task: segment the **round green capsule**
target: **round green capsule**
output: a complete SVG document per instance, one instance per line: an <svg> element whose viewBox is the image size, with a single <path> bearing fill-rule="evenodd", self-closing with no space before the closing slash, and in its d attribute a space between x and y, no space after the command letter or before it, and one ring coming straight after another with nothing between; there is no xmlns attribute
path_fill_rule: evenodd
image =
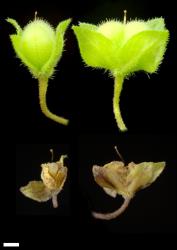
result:
<svg viewBox="0 0 177 250"><path fill-rule="evenodd" d="M43 113L49 118L63 125L67 125L69 121L62 117L56 115L49 111L46 101L46 97L48 84L48 80L52 77L56 66L61 57L63 51L64 43L64 34L67 28L71 21L70 19L60 22L55 31L49 23L41 19L35 18L35 20L26 25L23 29L19 26L17 22L13 19L8 18L7 21L13 25L16 29L17 34L10 35L13 47L17 55L24 65L27 66L33 77L37 78L39 82L39 92L40 106Z"/></svg>

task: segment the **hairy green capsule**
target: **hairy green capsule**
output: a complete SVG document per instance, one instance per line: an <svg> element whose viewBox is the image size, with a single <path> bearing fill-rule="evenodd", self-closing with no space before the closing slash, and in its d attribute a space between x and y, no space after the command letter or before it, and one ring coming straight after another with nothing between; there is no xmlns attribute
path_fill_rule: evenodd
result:
<svg viewBox="0 0 177 250"><path fill-rule="evenodd" d="M73 26L72 28L78 40L81 56L86 64L89 66L97 68L102 68L109 71L115 80L113 103L113 108L117 124L121 131L125 131L127 129L121 116L119 105L119 101L123 83L125 77L129 76L132 73L143 69L145 72L152 73L156 72L163 58L168 40L169 32L165 27L164 20L163 18L157 18L146 21L139 20L128 22L126 24L126 16L124 16L124 22L122 22L115 20L106 21L99 25L95 25L86 23L81 23L77 26Z"/></svg>
<svg viewBox="0 0 177 250"><path fill-rule="evenodd" d="M56 37L54 29L47 23L42 20L37 20L35 21L30 23L25 27L20 39L19 46L21 53L23 54L30 64L34 65L36 69L36 76L39 77L42 70L42 67L49 61L56 44ZM57 52L61 54L61 49ZM34 71L34 75L35 77L35 73Z"/></svg>
<svg viewBox="0 0 177 250"><path fill-rule="evenodd" d="M55 31L48 22L38 18L36 18L28 24L22 29L14 19L8 18L7 21L13 25L16 29L17 34L9 35L14 49L18 57L22 62L26 66L27 66L33 77L37 78L39 82L39 93L41 109L44 114L49 118L55 121L64 125L68 125L68 120L53 114L49 111L46 102L46 96L48 83L48 79L52 77L54 73L55 68L62 55L64 44L64 34L67 28L71 21L71 19L68 19L59 23Z"/></svg>

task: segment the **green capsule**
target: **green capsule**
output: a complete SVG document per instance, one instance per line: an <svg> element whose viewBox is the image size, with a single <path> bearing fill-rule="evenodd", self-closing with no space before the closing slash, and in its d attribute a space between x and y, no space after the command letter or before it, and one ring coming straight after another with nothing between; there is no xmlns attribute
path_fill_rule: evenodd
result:
<svg viewBox="0 0 177 250"><path fill-rule="evenodd" d="M113 108L117 124L121 131L127 130L120 113L119 102L121 92L124 78L137 71L142 70L148 73L153 73L157 71L159 66L162 61L166 48L169 36L169 31L165 28L164 19L162 18L156 18L146 21L139 20L128 22L126 24L126 16L124 16L124 22L122 22L115 20L106 21L98 25L94 25L85 23L81 23L77 26L72 27L77 38L80 50L81 56L86 65L97 68L102 68L110 72L114 78L115 82L113 104Z"/></svg>
<svg viewBox="0 0 177 250"><path fill-rule="evenodd" d="M48 79L51 78L54 73L55 68L62 55L64 44L64 35L67 28L71 21L71 19L68 19L59 23L55 31L48 22L38 18L30 22L22 29L14 19L8 18L7 21L13 25L16 29L16 34L10 35L13 47L18 57L22 62L29 70L33 76L38 79L39 83L39 92L40 104L42 112L49 118L55 121L64 125L68 125L68 120L62 117L57 116L49 111L46 102L46 96L48 84Z"/></svg>

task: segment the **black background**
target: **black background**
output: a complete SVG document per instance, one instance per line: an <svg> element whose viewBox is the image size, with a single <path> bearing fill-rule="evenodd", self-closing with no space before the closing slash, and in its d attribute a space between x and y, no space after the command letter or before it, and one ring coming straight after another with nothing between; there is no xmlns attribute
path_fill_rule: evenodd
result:
<svg viewBox="0 0 177 250"><path fill-rule="evenodd" d="M175 43L176 33L175 25L177 20L173 1L164 2L152 1L110 1L102 0L89 1L55 1L3 2L0 10L1 20L0 28L1 68L1 111L2 119L1 123L5 128L2 132L2 139L5 134L2 144L7 153L7 158L3 153L5 177L3 183L2 202L4 223L2 225L2 241L20 241L23 246L29 245L32 247L35 240L39 245L44 243L54 246L60 233L62 237L76 234L79 242L79 232L90 235L95 235L103 233L117 233L119 239L136 234L146 237L147 233L176 233L176 118L176 47ZM4 20L8 17L14 18L23 27L34 18L34 12L38 10L38 16L46 19L55 27L62 20L72 17L72 24L77 24L79 20L96 24L107 18L114 18L123 19L123 9L128 10L128 19L146 19L161 16L165 18L166 25L170 32L170 41L162 64L157 74L150 75L150 80L145 72L139 72L125 81L120 103L123 117L129 131L123 134L118 131L112 109L113 81L104 71L85 67L80 57L76 39L70 27L65 34L66 41L64 53L56 69L55 78L49 81L47 100L49 108L52 112L70 119L70 123L67 128L46 118L40 111L38 96L38 85L37 80L32 78L27 69L21 65L20 61L16 58L9 39L9 34L14 33L14 28ZM109 222L95 221L90 215L91 210L108 212L119 206L123 200L119 197L115 200L106 195L94 182L91 172L91 168L93 164L103 165L108 162L117 159L113 146L118 146L127 163L131 161L138 163L144 161L167 161L167 166L164 172L152 186L138 193L129 208L119 219ZM50 203L38 204L22 196L18 190L20 186L26 184L30 179L39 179L40 163L50 161L49 148L54 148L56 158L62 154L68 153L69 158L66 162L70 173L64 189L59 198L61 206L55 212Z"/></svg>

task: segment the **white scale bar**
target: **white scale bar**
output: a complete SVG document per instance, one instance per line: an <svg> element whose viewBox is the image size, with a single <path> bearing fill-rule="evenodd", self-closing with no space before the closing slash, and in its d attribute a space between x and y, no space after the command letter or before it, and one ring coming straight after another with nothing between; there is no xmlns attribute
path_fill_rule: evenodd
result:
<svg viewBox="0 0 177 250"><path fill-rule="evenodd" d="M19 243L17 242L15 243L3 243L3 247L19 247Z"/></svg>

